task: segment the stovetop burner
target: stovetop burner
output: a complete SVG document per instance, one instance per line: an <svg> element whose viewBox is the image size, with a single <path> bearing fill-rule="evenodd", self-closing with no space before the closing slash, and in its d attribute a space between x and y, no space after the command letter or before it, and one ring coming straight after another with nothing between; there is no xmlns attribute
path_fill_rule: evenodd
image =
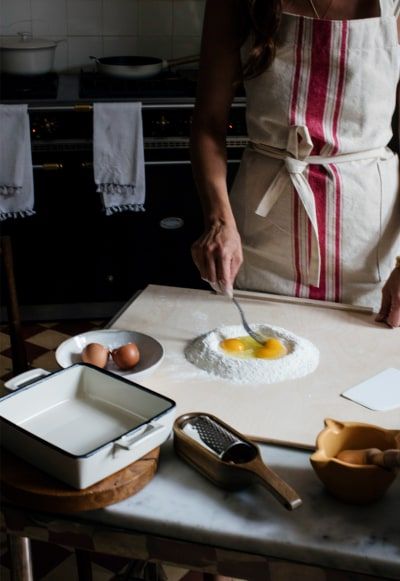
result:
<svg viewBox="0 0 400 581"><path fill-rule="evenodd" d="M196 82L188 78L168 72L159 75L148 79L129 79L103 75L96 72L81 71L80 76L80 87L79 94L80 98L142 98L175 97L195 97Z"/></svg>
<svg viewBox="0 0 400 581"><path fill-rule="evenodd" d="M0 98L6 100L21 100L44 99L54 99L57 97L58 85L58 73L48 73L41 75L24 76L5 74L0 74Z"/></svg>

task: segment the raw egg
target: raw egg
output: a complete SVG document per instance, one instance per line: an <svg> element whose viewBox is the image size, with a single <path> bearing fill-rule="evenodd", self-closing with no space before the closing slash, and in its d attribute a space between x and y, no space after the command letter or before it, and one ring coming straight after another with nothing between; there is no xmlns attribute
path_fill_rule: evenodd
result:
<svg viewBox="0 0 400 581"><path fill-rule="evenodd" d="M285 346L281 341L276 338L270 338L265 341L264 346L259 348L254 352L254 356L257 358L272 359L276 359L282 357L287 354L287 350Z"/></svg>
<svg viewBox="0 0 400 581"><path fill-rule="evenodd" d="M121 370L127 370L132 368L139 362L140 358L140 353L138 348L136 344L131 342L121 346L112 350L111 355L114 362Z"/></svg>
<svg viewBox="0 0 400 581"><path fill-rule="evenodd" d="M287 353L287 348L280 340L274 337L267 338L263 346L262 346L249 336L242 336L244 337L228 338L222 340L219 344L220 348L227 353L232 356L240 358L275 359L285 356Z"/></svg>
<svg viewBox="0 0 400 581"><path fill-rule="evenodd" d="M109 355L109 351L106 347L101 344L97 343L88 343L84 348L81 355L82 361L96 366L102 368L106 367Z"/></svg>
<svg viewBox="0 0 400 581"><path fill-rule="evenodd" d="M227 351L234 352L241 352L245 350L245 345L241 339L239 338L233 338L229 339L226 339L220 342L220 344L221 348Z"/></svg>

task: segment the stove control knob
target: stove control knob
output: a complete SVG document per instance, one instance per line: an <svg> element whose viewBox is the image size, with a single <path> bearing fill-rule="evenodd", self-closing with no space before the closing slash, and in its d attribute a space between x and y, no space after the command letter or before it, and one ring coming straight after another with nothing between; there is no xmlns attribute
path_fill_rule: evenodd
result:
<svg viewBox="0 0 400 581"><path fill-rule="evenodd" d="M58 127L55 119L46 117L44 117L33 121L32 126L32 134L33 138L37 139L41 139L45 138L54 137L57 132Z"/></svg>
<svg viewBox="0 0 400 581"><path fill-rule="evenodd" d="M171 124L170 120L163 114L162 114L154 120L153 124L154 128L154 135L157 136L162 136L167 134Z"/></svg>
<svg viewBox="0 0 400 581"><path fill-rule="evenodd" d="M163 230L176 230L181 229L184 225L184 219L178 216L170 216L164 218L159 222L160 226Z"/></svg>

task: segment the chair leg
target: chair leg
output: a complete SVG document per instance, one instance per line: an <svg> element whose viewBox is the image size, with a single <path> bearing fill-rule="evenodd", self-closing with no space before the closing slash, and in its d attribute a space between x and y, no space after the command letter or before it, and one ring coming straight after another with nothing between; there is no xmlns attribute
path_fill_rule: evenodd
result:
<svg viewBox="0 0 400 581"><path fill-rule="evenodd" d="M7 301L7 312L11 346L13 369L14 376L27 370L28 366L26 351L22 334L20 313L16 288L12 250L11 240L9 236L5 235L1 237L1 253L3 261L7 291L6 295Z"/></svg>
<svg viewBox="0 0 400 581"><path fill-rule="evenodd" d="M11 563L11 577L12 581L34 581L30 547L30 540L25 537L16 537L18 536L8 534L7 539L10 553Z"/></svg>
<svg viewBox="0 0 400 581"><path fill-rule="evenodd" d="M91 561L90 552L76 548L75 552L75 556L77 568L77 572L79 581L92 581L93 577L92 572L92 565Z"/></svg>

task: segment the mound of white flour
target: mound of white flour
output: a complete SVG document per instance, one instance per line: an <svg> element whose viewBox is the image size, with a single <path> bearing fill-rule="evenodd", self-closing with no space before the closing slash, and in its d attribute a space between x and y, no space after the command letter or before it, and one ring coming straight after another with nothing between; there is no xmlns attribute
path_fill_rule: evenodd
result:
<svg viewBox="0 0 400 581"><path fill-rule="evenodd" d="M288 349L288 355L278 359L242 358L230 355L219 346L223 339L244 336L243 326L226 326L215 329L197 338L189 344L185 350L185 358L201 369L213 375L241 383L262 383L269 384L302 377L311 373L315 370L319 362L319 351L311 342L288 331L283 328L258 324L251 327L265 337L275 337L284 342Z"/></svg>

